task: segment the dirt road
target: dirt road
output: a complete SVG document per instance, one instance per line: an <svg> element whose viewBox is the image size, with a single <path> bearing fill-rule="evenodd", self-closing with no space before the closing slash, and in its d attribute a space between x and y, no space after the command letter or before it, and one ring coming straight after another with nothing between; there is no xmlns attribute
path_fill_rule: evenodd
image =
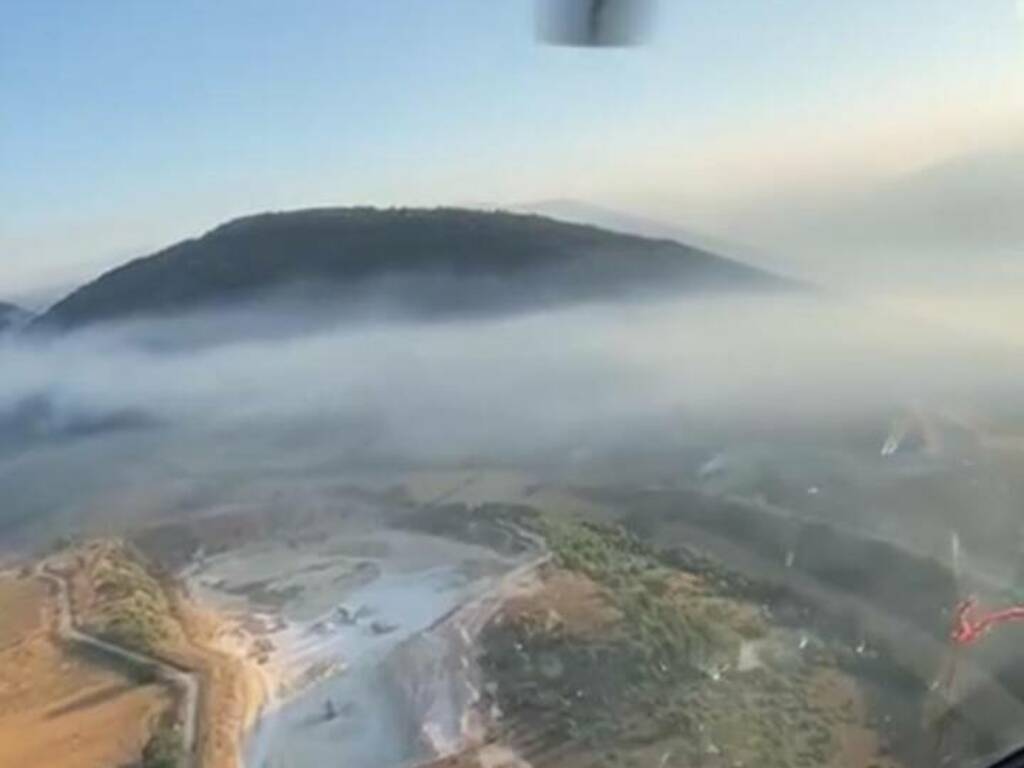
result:
<svg viewBox="0 0 1024 768"><path fill-rule="evenodd" d="M187 768L195 764L195 750L197 727L199 686L197 676L188 670L173 666L161 660L120 646L80 631L76 628L71 608L68 586L64 577L48 571L43 565L38 571L39 576L56 587L59 613L58 620L58 631L61 637L69 642L89 647L105 655L124 661L136 668L155 670L161 678L166 680L180 689L183 697L182 738Z"/></svg>

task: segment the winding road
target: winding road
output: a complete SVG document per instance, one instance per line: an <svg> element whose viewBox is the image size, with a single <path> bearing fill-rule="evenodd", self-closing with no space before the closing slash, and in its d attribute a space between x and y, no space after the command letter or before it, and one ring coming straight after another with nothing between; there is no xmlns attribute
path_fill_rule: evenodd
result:
<svg viewBox="0 0 1024 768"><path fill-rule="evenodd" d="M195 749L199 712L198 705L199 683L196 674L153 657L118 645L78 630L74 622L67 582L63 576L54 573L41 566L37 572L39 577L56 586L59 613L57 627L59 636L68 642L88 647L105 655L127 663L136 668L155 670L160 678L179 688L183 695L182 741L186 757L185 768L191 768L196 764Z"/></svg>

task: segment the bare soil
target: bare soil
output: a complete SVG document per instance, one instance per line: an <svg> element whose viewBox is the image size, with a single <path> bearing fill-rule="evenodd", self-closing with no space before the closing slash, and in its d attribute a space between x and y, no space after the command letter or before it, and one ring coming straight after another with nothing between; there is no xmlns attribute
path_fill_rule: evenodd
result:
<svg viewBox="0 0 1024 768"><path fill-rule="evenodd" d="M96 658L87 658L56 640L54 624L56 608L46 585L36 579L0 576L0 614L3 618L0 647L0 768L22 768L45 765L49 768L109 768L136 763L156 721L173 705L169 694L161 685L138 685L127 672Z"/></svg>
<svg viewBox="0 0 1024 768"><path fill-rule="evenodd" d="M267 695L265 679L255 662L218 647L217 637L225 626L222 618L195 605L185 594L181 586L154 565L136 548L116 540L96 540L84 544L63 557L73 588L72 596L76 619L84 625L102 627L106 616L117 612L119 602L133 598L103 588L104 573L129 570L153 597L147 604L157 608L145 614L152 630L145 652L156 658L196 673L200 681L197 738L197 763L200 768L238 768L241 764L241 742L246 729L253 723ZM136 566L145 572L139 576Z"/></svg>

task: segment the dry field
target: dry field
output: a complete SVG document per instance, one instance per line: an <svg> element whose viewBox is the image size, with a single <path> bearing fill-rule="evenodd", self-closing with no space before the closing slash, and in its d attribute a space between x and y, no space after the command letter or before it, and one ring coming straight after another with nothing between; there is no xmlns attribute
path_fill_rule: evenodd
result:
<svg viewBox="0 0 1024 768"><path fill-rule="evenodd" d="M159 685L137 685L129 675L98 659L86 658L56 640L53 625L55 607L46 585L35 579L0 575L0 764L0 768L114 768L135 764L155 722L171 705L170 695Z"/></svg>
<svg viewBox="0 0 1024 768"><path fill-rule="evenodd" d="M177 583L155 568L138 549L117 540L95 540L81 545L64 558L71 581L75 615L82 624L98 634L110 634L113 627L118 642L139 648L149 655L194 672L200 679L197 738L197 762L200 768L237 768L240 764L241 741L244 733L253 722L265 700L267 685L259 667L250 659L225 651L218 646L217 639L224 627L221 617L199 608L184 595Z"/></svg>

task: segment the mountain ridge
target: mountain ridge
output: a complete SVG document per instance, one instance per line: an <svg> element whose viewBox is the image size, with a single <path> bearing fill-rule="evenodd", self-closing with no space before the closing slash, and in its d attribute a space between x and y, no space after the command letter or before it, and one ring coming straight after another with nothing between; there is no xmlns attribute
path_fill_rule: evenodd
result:
<svg viewBox="0 0 1024 768"><path fill-rule="evenodd" d="M30 315L27 311L14 304L0 301L0 333L10 330L26 321Z"/></svg>
<svg viewBox="0 0 1024 768"><path fill-rule="evenodd" d="M372 295L400 314L428 317L492 311L507 312L583 301L702 288L722 290L780 288L790 285L785 279L671 240L648 238L531 214L449 208L318 208L262 213L227 221L196 238L184 240L113 269L75 290L39 317L34 326L70 330L99 322L166 315L204 308L218 308L287 289L303 301L323 301L345 311L365 311Z"/></svg>

